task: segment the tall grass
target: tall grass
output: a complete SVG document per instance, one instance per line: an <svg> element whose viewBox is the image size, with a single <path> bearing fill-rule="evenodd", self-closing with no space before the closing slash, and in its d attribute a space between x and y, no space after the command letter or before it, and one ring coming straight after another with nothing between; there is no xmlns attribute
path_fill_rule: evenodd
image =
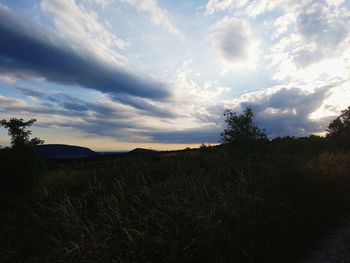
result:
<svg viewBox="0 0 350 263"><path fill-rule="evenodd" d="M292 262L300 259L309 244L318 238L322 228L328 227L332 219L341 214L348 201L350 153L297 154L269 153L263 151L241 154L222 149L206 149L199 151L118 159L118 160L60 165L49 172L42 180L33 200L23 203L3 201L3 213L0 217L0 257L2 262L262 262Z"/></svg>

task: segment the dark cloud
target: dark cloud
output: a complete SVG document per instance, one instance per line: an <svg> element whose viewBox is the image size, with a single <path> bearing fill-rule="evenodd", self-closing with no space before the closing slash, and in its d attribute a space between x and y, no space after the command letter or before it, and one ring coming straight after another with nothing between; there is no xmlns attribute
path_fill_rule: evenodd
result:
<svg viewBox="0 0 350 263"><path fill-rule="evenodd" d="M111 115L118 116L120 115L120 111L118 111L114 108L105 104L97 102L90 102L84 101L70 95L63 93L56 93L54 94L40 91L18 86L14 87L20 91L27 96L34 97L42 101L42 104L47 106L51 103L55 103L55 104L68 110L78 111L82 112L87 111L92 111L100 115L105 118ZM129 106L133 107L138 110L136 111L140 114L151 116L155 116L159 118L171 118L176 116L168 110L155 105L143 98L136 97L124 95L116 95L112 97L114 101L118 101L123 104ZM125 111L123 115L130 115L130 108L129 111Z"/></svg>
<svg viewBox="0 0 350 263"><path fill-rule="evenodd" d="M89 135L94 135L98 137L109 137L118 140L129 141L138 136L137 129L140 129L139 124L133 122L126 119L117 120L109 119L105 119L95 118L90 116L82 117L79 121L69 121L53 122L43 125L47 128L54 127L66 127L75 129ZM130 132L131 129L134 132Z"/></svg>
<svg viewBox="0 0 350 263"><path fill-rule="evenodd" d="M249 34L249 29L247 25L242 21L238 19L234 18L225 18L221 21L220 21L212 27L211 38L214 46L219 52L222 57L229 62L233 63L248 59L250 54L248 52L251 42Z"/></svg>
<svg viewBox="0 0 350 263"><path fill-rule="evenodd" d="M54 103L50 104L36 106L27 104L20 100L0 96L0 112L15 114L16 116L29 115L38 117L45 116L57 116L62 117L58 120L52 117L52 121L38 122L37 126L45 128L69 127L80 131L88 135L103 136L125 141L134 142L149 142L151 141L165 143L217 143L219 138L220 128L212 128L190 129L182 131L153 131L149 127L149 123L143 121L141 116L131 118L129 111L123 111L112 108L107 105L101 105L94 103L88 103L72 97L66 94L46 95L38 91L28 89L21 87L16 87L26 95Z"/></svg>
<svg viewBox="0 0 350 263"><path fill-rule="evenodd" d="M87 88L96 90L114 95L125 94L133 96L160 100L169 97L169 92L163 83L153 80L146 76L139 74L137 75L122 68L101 61L98 57L83 50L78 51L69 46L65 41L47 29L24 19L15 14L11 11L0 5L0 15L1 19L0 28L0 73L10 74L15 74L19 76L26 76L26 75L43 77L49 81L65 84L78 85Z"/></svg>
<svg viewBox="0 0 350 263"><path fill-rule="evenodd" d="M153 104L146 99L143 98L130 96L121 94L122 95L115 95L114 94L113 99L117 100L124 104L129 105L135 108L143 111L147 115L156 116L160 118L171 118L176 117L175 114L174 114L167 109Z"/></svg>
<svg viewBox="0 0 350 263"><path fill-rule="evenodd" d="M0 104L1 102L0 112L17 116L22 114L20 113L28 113L32 115L32 116L49 115L53 115L71 117L80 117L81 115L75 112L62 109L56 109L45 106L34 106L24 105L15 100L1 98L0 96Z"/></svg>
<svg viewBox="0 0 350 263"><path fill-rule="evenodd" d="M29 105L21 100L0 96L0 113L15 115L17 117L28 118L29 115L37 118L50 116L52 120L40 121L35 125L44 128L48 128L67 127L75 129L90 135L102 136L106 136L118 139L122 138L126 141L138 135L129 132L130 129L135 130L142 129L143 122L136 122L130 118L130 113L128 112L118 111L109 107L95 104L88 104L89 111L79 108L75 105L72 107L75 109L59 108L55 105L50 104L44 105ZM27 91L33 96L38 97L41 93L34 91ZM59 120L53 116L60 116ZM94 107L96 111L92 111Z"/></svg>
<svg viewBox="0 0 350 263"><path fill-rule="evenodd" d="M37 90L17 86L16 89L20 91L25 95L36 99L36 105L29 105L21 100L0 96L0 113L11 114L18 116L34 116L38 117L59 116L61 119L52 118L52 121L48 120L44 122L38 122L37 126L44 128L55 128L60 127L67 128L67 127L75 129L89 135L109 137L120 140L132 142L138 141L141 142L147 141L151 136L144 134L144 131L149 129L150 124L143 121L143 116L139 114L139 110L130 111L130 108L122 107L112 104L113 105L85 101L64 93L47 93ZM167 115L166 112L158 114Z"/></svg>
<svg viewBox="0 0 350 263"><path fill-rule="evenodd" d="M180 131L171 131L151 132L141 133L148 136L154 141L162 143L218 143L221 131L221 128L218 127L214 128L209 128L203 127L205 128L191 129Z"/></svg>
<svg viewBox="0 0 350 263"><path fill-rule="evenodd" d="M266 129L268 134L270 137L291 135L296 136L306 136L315 133L324 131L325 127L329 122L329 118L325 118L317 120L312 120L308 117L320 107L329 94L330 90L334 86L326 86L315 90L314 92L308 93L298 88L291 88L289 89L283 88L271 94L261 96L251 100L243 101L240 105L242 109L250 105L257 116L257 124L261 127Z"/></svg>
<svg viewBox="0 0 350 263"><path fill-rule="evenodd" d="M107 117L111 115L118 116L116 109L102 103L88 102L64 93L49 93L18 86L14 87L25 95L38 99L41 105L51 107L55 107L57 108L54 104L65 109L65 110L74 111L78 113L81 113L90 111L100 115L106 116Z"/></svg>

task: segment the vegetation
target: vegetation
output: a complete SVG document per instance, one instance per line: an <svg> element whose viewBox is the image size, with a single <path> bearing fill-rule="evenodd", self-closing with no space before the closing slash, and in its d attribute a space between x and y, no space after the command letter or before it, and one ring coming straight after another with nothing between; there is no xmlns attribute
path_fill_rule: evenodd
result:
<svg viewBox="0 0 350 263"><path fill-rule="evenodd" d="M228 109L224 112L225 120L227 126L221 134L221 142L227 144L232 144L237 146L248 145L254 143L263 141L267 141L267 137L265 131L266 130L260 130L254 123L254 119L255 115L250 107L247 107L242 114L238 115L234 112Z"/></svg>
<svg viewBox="0 0 350 263"><path fill-rule="evenodd" d="M330 123L327 130L328 132L327 137L334 141L340 145L345 145L346 147L350 146L350 105L349 107L341 112L340 116L339 116Z"/></svg>
<svg viewBox="0 0 350 263"><path fill-rule="evenodd" d="M29 121L25 121L22 119L12 118L8 121L4 119L0 121L0 126L2 126L8 130L8 133L11 138L11 144L13 148L19 148L23 149L23 148L28 146L32 146L45 143L44 142L44 141L36 137L29 139L32 133L28 128L33 125L36 121L36 119L30 119Z"/></svg>
<svg viewBox="0 0 350 263"><path fill-rule="evenodd" d="M197 150L174 152L152 152L143 155L123 156L111 160L63 162L48 162L48 168L30 198L2 197L0 201L1 208L0 223L0 262L298 262L327 229L336 224L338 219L343 217L350 204L350 153L349 149L340 149L331 139L314 136L306 138L285 137L276 139L262 147L253 143L248 151L240 147L230 147L230 142L216 147L204 146ZM241 122L245 128L237 127L242 133L256 131L249 143L265 139L261 131L256 129L251 112L247 109L242 115L227 115L234 120L247 118Z"/></svg>
<svg viewBox="0 0 350 263"><path fill-rule="evenodd" d="M11 148L7 148L0 151L0 170L2 171L0 177L0 191L7 195L21 196L30 193L34 186L38 181L43 169L43 162L34 150L34 146L40 144L44 143L44 141L36 137L30 139L31 131L27 129L34 124L36 120L32 119L28 121L24 121L23 119L12 118L8 121L4 119L0 121L0 125L8 130L8 133L11 138Z"/></svg>

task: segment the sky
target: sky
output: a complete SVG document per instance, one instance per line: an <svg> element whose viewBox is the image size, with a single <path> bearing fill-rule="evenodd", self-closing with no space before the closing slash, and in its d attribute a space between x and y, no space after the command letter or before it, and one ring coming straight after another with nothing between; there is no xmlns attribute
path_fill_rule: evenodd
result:
<svg viewBox="0 0 350 263"><path fill-rule="evenodd" d="M159 150L195 147L202 143L217 144L224 126L224 109L231 109L239 114L249 105L256 114L256 124L265 129L270 138L289 135L295 136L324 135L328 123L350 104L350 1L338 0L313 1L308 0L112 0L0 0L0 119L12 118L37 119L32 133L49 143L59 143L85 146L98 151L120 151L141 147ZM0 132L0 145L8 145L9 139L3 128Z"/></svg>

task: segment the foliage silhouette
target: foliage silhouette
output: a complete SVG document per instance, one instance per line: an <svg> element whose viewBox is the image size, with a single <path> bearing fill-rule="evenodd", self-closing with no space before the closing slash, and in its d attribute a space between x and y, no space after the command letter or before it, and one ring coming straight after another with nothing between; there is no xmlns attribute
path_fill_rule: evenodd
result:
<svg viewBox="0 0 350 263"><path fill-rule="evenodd" d="M8 130L8 134L11 138L11 144L13 148L22 148L26 146L32 146L44 143L44 141L39 138L35 137L31 139L29 139L29 138L32 133L32 131L27 129L31 126L36 122L36 119L30 119L29 121L25 121L22 119L14 118L9 119L8 121L4 119L0 121L0 126L2 126L6 129Z"/></svg>
<svg viewBox="0 0 350 263"><path fill-rule="evenodd" d="M0 149L0 157L2 161L0 164L0 169L2 172L0 178L1 189L3 194L10 195L20 196L31 191L33 187L38 181L43 169L43 162L36 152L34 146L43 143L44 141L36 137L29 139L32 132L28 128L34 124L36 120L32 119L28 121L24 121L23 119L11 118L9 121L4 119L0 121L0 126L1 126L8 130L8 134L11 138L11 148Z"/></svg>
<svg viewBox="0 0 350 263"><path fill-rule="evenodd" d="M329 132L328 135L329 136L349 135L350 133L350 105L348 108L342 111L340 115L329 124L327 131Z"/></svg>
<svg viewBox="0 0 350 263"><path fill-rule="evenodd" d="M251 107L247 107L242 114L238 115L230 109L225 110L224 115L226 117L225 121L227 126L221 134L220 142L227 144L231 144L243 146L244 145L249 145L253 143L260 142L268 140L264 129L262 130L255 125L254 120L255 115Z"/></svg>
<svg viewBox="0 0 350 263"><path fill-rule="evenodd" d="M325 130L329 133L327 133L327 138L328 138L334 142L339 145L342 145L342 147L349 147L350 145L350 105L347 109L343 110L339 116L330 122L327 129Z"/></svg>

